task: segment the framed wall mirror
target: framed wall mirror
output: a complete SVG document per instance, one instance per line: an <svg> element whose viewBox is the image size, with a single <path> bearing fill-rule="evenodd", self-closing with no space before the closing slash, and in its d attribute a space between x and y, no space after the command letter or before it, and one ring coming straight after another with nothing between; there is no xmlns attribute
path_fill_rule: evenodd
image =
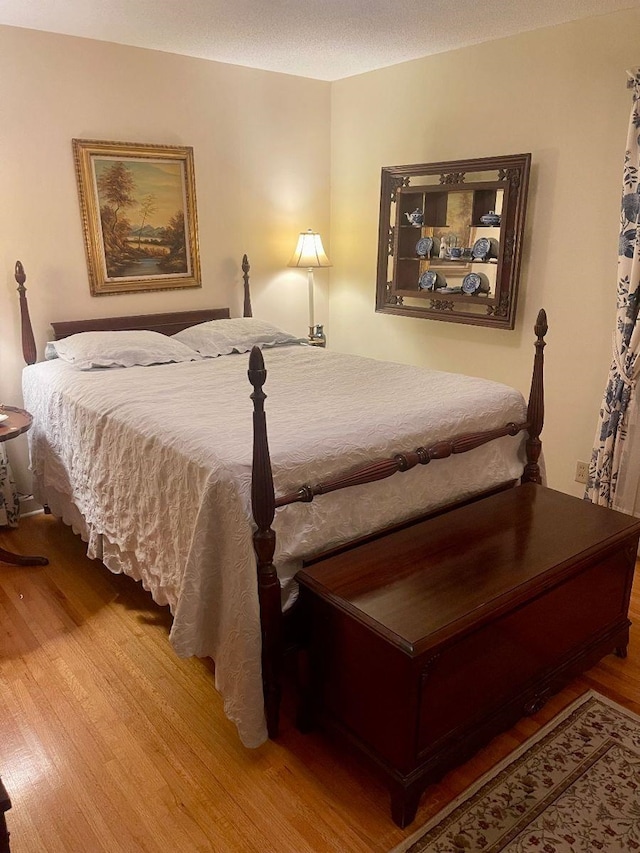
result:
<svg viewBox="0 0 640 853"><path fill-rule="evenodd" d="M514 328L531 154L522 154L469 160L389 167L382 168L376 308L379 312L508 329Z"/></svg>

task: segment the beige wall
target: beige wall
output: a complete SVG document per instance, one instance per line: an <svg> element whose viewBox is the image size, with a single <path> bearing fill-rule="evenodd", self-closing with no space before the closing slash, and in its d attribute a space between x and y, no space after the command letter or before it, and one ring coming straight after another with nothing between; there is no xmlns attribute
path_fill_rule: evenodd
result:
<svg viewBox="0 0 640 853"><path fill-rule="evenodd" d="M547 350L547 414L544 443L550 486L579 495L582 489L574 481L576 459L589 460L600 402L610 360L610 342L615 316L616 266L621 170L631 102L624 70L640 63L640 10L608 15L434 56L337 82L332 87L332 208L331 345L338 349L493 378L528 391L533 348L533 323L539 307L546 307L550 325ZM504 331L378 314L374 312L380 166L518 153L532 153L532 171L516 330Z"/></svg>
<svg viewBox="0 0 640 853"><path fill-rule="evenodd" d="M151 51L0 26L0 271L0 402L19 403L22 361L19 355L18 306L13 270L17 258L25 264L31 313L41 357L51 320L229 305L235 317L242 311L240 260L246 251L252 264L255 314L306 335L307 307L306 272L285 269L300 231L311 227L329 234L329 165L330 87L327 83ZM71 145L73 137L194 146L203 288L182 291L90 297ZM21 489L29 489L25 458L26 441L20 438L8 445ZM319 275L318 317L327 317L327 285Z"/></svg>

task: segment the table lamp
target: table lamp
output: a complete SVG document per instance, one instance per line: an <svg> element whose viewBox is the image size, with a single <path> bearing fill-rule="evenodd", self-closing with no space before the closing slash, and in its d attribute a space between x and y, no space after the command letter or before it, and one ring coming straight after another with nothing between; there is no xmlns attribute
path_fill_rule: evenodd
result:
<svg viewBox="0 0 640 853"><path fill-rule="evenodd" d="M326 346L326 341L322 325L315 324L314 309L314 283L313 272L314 268L330 267L331 263L324 250L320 234L310 229L308 231L300 233L295 251L287 266L292 267L307 268L308 274L309 310L309 332L308 343L315 346Z"/></svg>

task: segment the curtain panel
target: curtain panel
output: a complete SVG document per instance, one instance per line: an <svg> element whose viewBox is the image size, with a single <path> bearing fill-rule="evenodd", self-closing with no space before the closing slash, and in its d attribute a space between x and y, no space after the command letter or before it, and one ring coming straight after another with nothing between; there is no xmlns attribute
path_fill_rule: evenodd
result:
<svg viewBox="0 0 640 853"><path fill-rule="evenodd" d="M617 308L616 325L613 335L613 356L599 417L584 499L633 514L640 480L640 432L638 398L636 385L640 367L640 327L637 321L640 302L640 182L640 66L628 72L633 98L623 169L618 259Z"/></svg>

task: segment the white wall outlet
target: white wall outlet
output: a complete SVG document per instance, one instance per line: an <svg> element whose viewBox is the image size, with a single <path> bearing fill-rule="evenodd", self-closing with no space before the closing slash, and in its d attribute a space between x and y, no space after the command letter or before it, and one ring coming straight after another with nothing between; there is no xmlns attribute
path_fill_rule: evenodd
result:
<svg viewBox="0 0 640 853"><path fill-rule="evenodd" d="M588 479L589 463L581 461L576 462L575 482L586 484Z"/></svg>

